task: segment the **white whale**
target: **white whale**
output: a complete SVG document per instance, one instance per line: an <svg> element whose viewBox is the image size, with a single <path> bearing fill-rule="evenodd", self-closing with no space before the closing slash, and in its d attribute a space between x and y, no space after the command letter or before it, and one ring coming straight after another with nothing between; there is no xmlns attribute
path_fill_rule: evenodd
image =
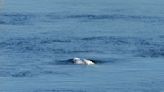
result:
<svg viewBox="0 0 164 92"><path fill-rule="evenodd" d="M86 65L92 65L96 64L92 61L87 59L82 59L75 57L77 58L73 58L73 62L74 64L78 64L81 65L79 64Z"/></svg>

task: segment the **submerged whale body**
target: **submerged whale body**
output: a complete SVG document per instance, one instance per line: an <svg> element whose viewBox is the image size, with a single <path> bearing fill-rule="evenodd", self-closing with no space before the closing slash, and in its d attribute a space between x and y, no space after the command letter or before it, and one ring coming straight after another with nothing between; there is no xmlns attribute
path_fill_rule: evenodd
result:
<svg viewBox="0 0 164 92"><path fill-rule="evenodd" d="M85 65L94 65L95 63L93 61L86 59L74 58L73 57L73 62L74 64Z"/></svg>

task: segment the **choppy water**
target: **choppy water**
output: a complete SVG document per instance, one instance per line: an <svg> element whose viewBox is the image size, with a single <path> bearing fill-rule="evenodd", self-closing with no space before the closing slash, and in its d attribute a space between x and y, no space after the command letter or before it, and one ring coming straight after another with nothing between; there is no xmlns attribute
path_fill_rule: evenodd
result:
<svg viewBox="0 0 164 92"><path fill-rule="evenodd" d="M159 11L158 9L162 10L160 4L161 1L156 2L144 0L136 2L132 1L122 2L124 1L94 1L90 0L85 2L79 1L76 2L72 1L65 1L51 0L43 10L36 7L35 1L29 1L23 8L24 3L18 0L17 1L14 6L12 1L7 0L6 2L7 8L0 12L0 87L0 92L163 92L164 78L163 80L164 72L163 63L164 57L164 20L163 11ZM85 58L94 60L97 64L93 66L75 65L70 63L69 60L75 57ZM44 0L37 0L40 1L40 6L44 6ZM92 2L94 2L91 6L87 4ZM22 3L21 7L16 5ZM74 2L76 6L72 9ZM144 4L144 9L140 8ZM81 7L80 3L84 3ZM27 5L31 5L31 7L27 7ZM32 6L35 9L31 9ZM54 5L51 4L53 1ZM66 6L67 8L61 7Z"/></svg>

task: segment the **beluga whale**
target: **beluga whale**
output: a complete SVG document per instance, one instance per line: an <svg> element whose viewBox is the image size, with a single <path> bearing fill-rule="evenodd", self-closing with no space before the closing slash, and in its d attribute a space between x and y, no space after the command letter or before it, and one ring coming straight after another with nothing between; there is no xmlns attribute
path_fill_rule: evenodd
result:
<svg viewBox="0 0 164 92"><path fill-rule="evenodd" d="M79 65L94 65L95 64L94 61L86 59L81 59L76 57L72 59L73 63Z"/></svg>

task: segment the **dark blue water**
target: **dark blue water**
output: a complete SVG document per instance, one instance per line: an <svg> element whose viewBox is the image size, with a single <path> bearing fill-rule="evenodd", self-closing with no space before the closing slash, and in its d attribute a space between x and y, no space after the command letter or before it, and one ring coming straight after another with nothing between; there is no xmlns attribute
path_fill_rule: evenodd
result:
<svg viewBox="0 0 164 92"><path fill-rule="evenodd" d="M164 74L163 69L164 61L164 34L163 30L164 26L164 20L163 11L159 11L162 7L159 3L163 1L156 2L144 0L142 1L129 1L125 2L121 1L95 1L91 0L87 1L65 1L51 0L46 2L41 0L39 5L37 1L22 2L18 0L15 2L7 0L4 5L0 13L0 88L0 92L164 92L163 86L164 84L163 76ZM69 61L75 57L86 58L95 61L96 65L91 66L79 65L75 65Z"/></svg>

